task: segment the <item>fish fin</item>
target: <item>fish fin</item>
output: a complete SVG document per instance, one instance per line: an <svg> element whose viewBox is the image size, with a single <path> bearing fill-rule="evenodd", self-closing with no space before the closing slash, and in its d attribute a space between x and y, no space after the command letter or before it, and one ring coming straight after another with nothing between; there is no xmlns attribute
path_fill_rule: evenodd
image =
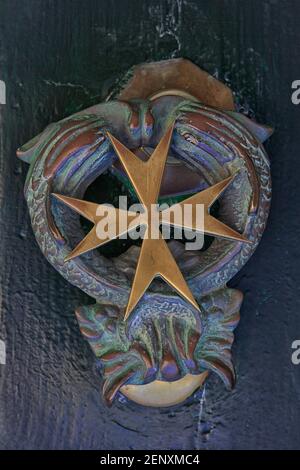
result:
<svg viewBox="0 0 300 470"><path fill-rule="evenodd" d="M262 143L264 142L273 134L274 130L272 127L267 126L259 124L255 121L240 113L230 111L226 113L228 114L232 117L238 121L245 127Z"/></svg>

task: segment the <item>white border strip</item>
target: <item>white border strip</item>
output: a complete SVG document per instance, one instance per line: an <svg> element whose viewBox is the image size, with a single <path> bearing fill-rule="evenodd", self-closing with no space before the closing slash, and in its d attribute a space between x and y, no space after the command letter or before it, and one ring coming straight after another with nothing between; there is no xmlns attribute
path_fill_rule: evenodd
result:
<svg viewBox="0 0 300 470"><path fill-rule="evenodd" d="M2 340L0 340L0 363L1 365L5 365L6 363L6 345L4 341Z"/></svg>
<svg viewBox="0 0 300 470"><path fill-rule="evenodd" d="M0 104L5 105L6 103L6 86L4 81L0 80Z"/></svg>

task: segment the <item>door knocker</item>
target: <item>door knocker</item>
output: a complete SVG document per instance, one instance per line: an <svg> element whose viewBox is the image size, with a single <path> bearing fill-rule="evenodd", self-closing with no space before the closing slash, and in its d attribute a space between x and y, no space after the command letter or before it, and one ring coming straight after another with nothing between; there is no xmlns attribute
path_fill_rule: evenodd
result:
<svg viewBox="0 0 300 470"><path fill-rule="evenodd" d="M223 84L184 58L139 65L126 75L127 81L110 99L48 126L42 133L18 150L18 156L30 165L25 186L25 195L35 236L43 254L62 276L89 295L95 302L75 310L80 330L89 343L101 367L103 378L103 396L109 405L119 393L140 404L148 406L171 406L183 401L201 387L210 372L217 373L229 389L234 385L235 375L231 354L233 332L239 321L239 311L243 296L241 292L227 287L226 283L241 269L255 250L266 226L271 196L270 163L262 144L273 131L268 127L259 125L235 109L232 92ZM202 249L185 249L185 240L176 239L174 230L183 228L203 235ZM115 207L120 195L126 196L133 204L142 204L142 211ZM190 222L177 223L173 214L187 205L191 207ZM115 223L113 235L107 232L99 235L105 217ZM196 224L196 204L202 207L202 226ZM162 231L162 226L168 226L170 236L167 240ZM143 235L132 239L127 236L132 230ZM154 205L155 223L148 215ZM126 219L125 225L115 218L121 215ZM151 237L153 228L157 237Z"/></svg>

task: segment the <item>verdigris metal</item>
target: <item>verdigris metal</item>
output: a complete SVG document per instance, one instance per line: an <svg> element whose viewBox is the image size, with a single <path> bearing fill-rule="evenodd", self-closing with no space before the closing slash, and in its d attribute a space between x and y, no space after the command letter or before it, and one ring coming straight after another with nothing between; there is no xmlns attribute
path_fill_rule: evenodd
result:
<svg viewBox="0 0 300 470"><path fill-rule="evenodd" d="M226 288L226 284L242 267L254 251L264 231L270 204L271 190L269 161L262 144L268 133L267 128L262 128L234 110L216 108L200 101L171 93L152 99L104 102L49 126L36 138L20 149L19 156L30 164L25 191L34 232L41 250L52 265L70 282L95 299L96 304L79 308L76 312L80 327L100 362L105 380L103 390L105 398L110 403L123 384L144 384L155 380L174 381L187 374L199 374L207 370L217 372L229 388L233 386L235 379L230 350L233 339L233 331L238 322L242 295L239 291ZM200 307L200 314L186 304L164 284L156 280L126 325L123 320L123 313L127 303L132 279L131 265L137 258L139 247L131 247L126 254L118 258L107 258L94 251L65 263L64 258L84 235L79 217L51 196L53 192L81 198L90 184L100 175L110 170L116 158L106 134L108 130L130 148L135 149L142 146L155 147L165 131L175 121L171 148L174 155L201 176L205 188L239 171L235 181L220 199L219 219L244 234L253 244L245 244L216 238L205 251L183 251L181 243L174 241L170 242L173 253Z"/></svg>

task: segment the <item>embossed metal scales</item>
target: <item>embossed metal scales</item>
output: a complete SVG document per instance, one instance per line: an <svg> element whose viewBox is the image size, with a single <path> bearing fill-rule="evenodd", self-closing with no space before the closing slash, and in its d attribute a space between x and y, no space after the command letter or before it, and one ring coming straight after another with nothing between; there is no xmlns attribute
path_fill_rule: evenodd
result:
<svg viewBox="0 0 300 470"><path fill-rule="evenodd" d="M265 229L271 197L270 163L262 144L272 132L270 128L259 125L236 111L231 90L187 60L175 59L136 66L127 77L127 82L114 98L50 125L38 136L18 150L18 156L30 165L25 191L33 229L40 248L51 264L70 282L95 299L95 304L80 307L75 311L81 331L89 342L102 368L104 397L109 405L119 392L139 404L150 406L171 406L184 400L202 385L210 371L217 373L229 389L234 385L235 377L231 356L234 329L238 323L242 294L238 290L227 288L226 284L242 267L253 253ZM136 285L135 270L141 249L135 245L118 257L108 259L95 250L79 249L85 236L78 212L89 218L89 212L79 211L74 200L82 201L87 188L97 177L107 171L129 178L139 193L142 183L143 164L151 161L151 153L161 167L160 158L166 158L159 194L169 196L191 194L208 194L211 188L222 188L217 194L219 206L217 218L210 218L225 231L207 231L216 236L205 251L186 251L183 244L176 240L164 241L168 252L182 278L182 285L172 281L172 271L167 280L176 290L158 278L140 291L128 310L128 303L132 284ZM133 173L125 165L129 154L138 163ZM168 141L169 153L162 151L164 139ZM210 204L205 207L209 218ZM95 243L84 248L94 248ZM157 186L153 191L158 195Z"/></svg>

